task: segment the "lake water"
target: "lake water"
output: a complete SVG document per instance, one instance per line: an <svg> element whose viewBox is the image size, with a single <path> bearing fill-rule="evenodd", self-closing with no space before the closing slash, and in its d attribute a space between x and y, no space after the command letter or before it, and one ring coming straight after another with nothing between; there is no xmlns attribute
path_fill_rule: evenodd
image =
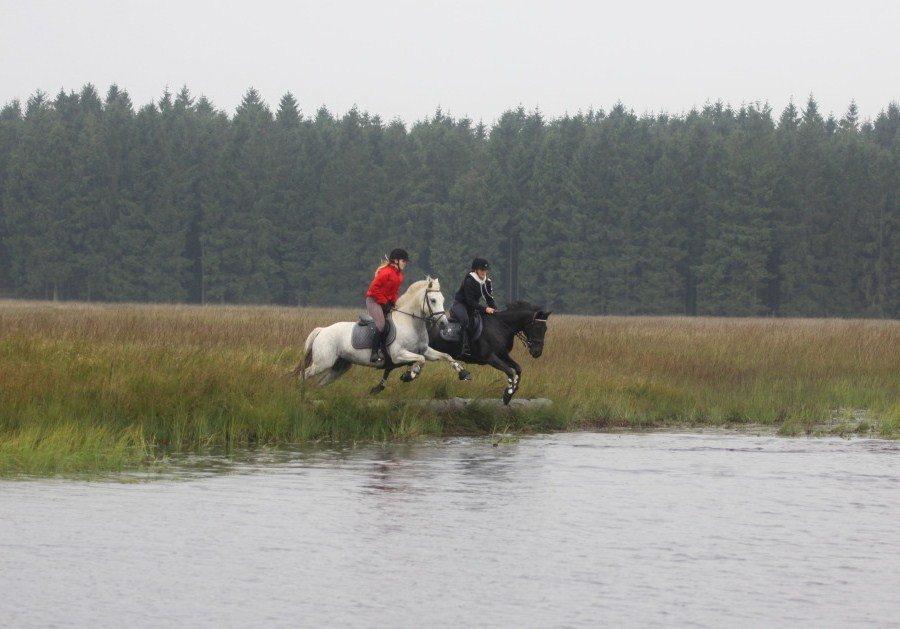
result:
<svg viewBox="0 0 900 629"><path fill-rule="evenodd" d="M722 434L612 434L576 433L526 438L492 447L491 440L467 439L349 450L254 453L235 459L189 457L176 463L172 472L131 483L63 480L0 481L0 626L438 626L465 625L514 626L661 625L897 626L900 619L900 444L876 440L792 439Z"/></svg>

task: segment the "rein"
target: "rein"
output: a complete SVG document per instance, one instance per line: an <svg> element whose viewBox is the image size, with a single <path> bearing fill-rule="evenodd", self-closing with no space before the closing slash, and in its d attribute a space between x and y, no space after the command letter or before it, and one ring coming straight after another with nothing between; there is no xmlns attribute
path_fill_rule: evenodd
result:
<svg viewBox="0 0 900 629"><path fill-rule="evenodd" d="M517 331L514 336L522 342L526 349L530 351L531 347L531 343L528 338L524 331Z"/></svg>

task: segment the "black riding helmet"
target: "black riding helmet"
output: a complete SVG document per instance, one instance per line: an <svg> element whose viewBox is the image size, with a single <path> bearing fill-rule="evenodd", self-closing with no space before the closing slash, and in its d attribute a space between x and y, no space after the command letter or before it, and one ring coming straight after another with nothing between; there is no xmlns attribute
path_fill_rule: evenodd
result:
<svg viewBox="0 0 900 629"><path fill-rule="evenodd" d="M487 260L483 258L476 258L472 260L471 269L474 270L489 270L490 266Z"/></svg>
<svg viewBox="0 0 900 629"><path fill-rule="evenodd" d="M398 261L403 260L409 262L409 256L406 250L401 248L396 248L391 251L389 256L389 260L394 260Z"/></svg>

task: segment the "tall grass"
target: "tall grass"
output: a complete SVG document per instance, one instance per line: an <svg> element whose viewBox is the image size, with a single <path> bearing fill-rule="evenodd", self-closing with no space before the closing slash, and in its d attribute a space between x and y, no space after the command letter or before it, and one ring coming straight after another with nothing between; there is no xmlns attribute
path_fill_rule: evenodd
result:
<svg viewBox="0 0 900 629"><path fill-rule="evenodd" d="M525 370L519 397L548 397L558 402L549 410L502 415L475 407L451 416L432 413L407 400L451 396L494 398L500 394L504 379L491 368L475 368L474 382L458 382L446 364L429 364L418 381L405 385L395 378L375 403L366 393L380 376L373 370L355 367L344 379L325 389L302 389L285 374L300 360L304 340L312 327L354 316L352 311L331 309L64 304L0 301L0 473L51 473L59 471L117 469L152 459L165 449L196 449L211 446L300 443L318 440L369 441L446 434L490 434L500 430L537 431L578 427L644 427L754 423L774 425L785 434L808 433L856 418L856 429L871 429L891 438L900 435L900 321L881 321L552 316L544 355L536 361L516 349Z"/></svg>

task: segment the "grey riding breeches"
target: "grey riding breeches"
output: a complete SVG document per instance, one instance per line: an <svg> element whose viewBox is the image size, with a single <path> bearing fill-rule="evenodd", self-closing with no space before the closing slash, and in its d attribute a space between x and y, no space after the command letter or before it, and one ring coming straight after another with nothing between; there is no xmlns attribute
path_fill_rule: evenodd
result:
<svg viewBox="0 0 900 629"><path fill-rule="evenodd" d="M366 297L366 312L373 318L376 327L379 332L383 331L385 327L385 316L383 308L373 297Z"/></svg>
<svg viewBox="0 0 900 629"><path fill-rule="evenodd" d="M470 322L470 318L467 310L464 304L454 301L451 306L450 312L456 321L462 324L463 328L468 330Z"/></svg>

